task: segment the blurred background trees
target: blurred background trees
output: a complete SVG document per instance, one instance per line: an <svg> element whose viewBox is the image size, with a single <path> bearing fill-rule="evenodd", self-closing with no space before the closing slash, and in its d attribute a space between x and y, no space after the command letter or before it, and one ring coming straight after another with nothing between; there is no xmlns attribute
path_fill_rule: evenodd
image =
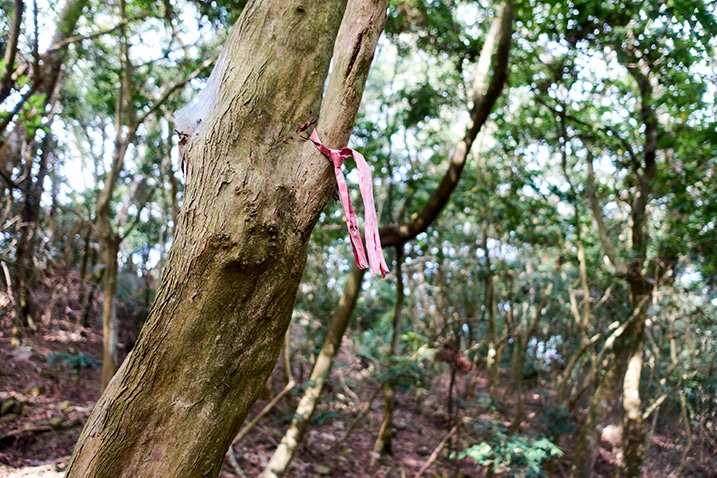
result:
<svg viewBox="0 0 717 478"><path fill-rule="evenodd" d="M595 466L602 429L621 428L619 473L631 477L645 472L654 434L669 428L683 453L673 467L682 471L696 454L694 440L706 447L716 432L717 272L717 204L716 11L710 2L677 0L656 2L516 2L512 44L505 88L470 152L457 185L443 212L411 241L386 251L394 266L386 281L362 281L347 336L364 369L380 386L429 388L443 367L465 382L465 391L452 388L445 402L449 427L471 430L452 449L496 472L540 462L544 473L558 472L558 447L568 448L570 475L588 477ZM61 3L16 0L0 2L0 242L0 325L17 346L37 332L65 322L104 329L103 386L130 349L148 310L165 261L183 191L171 114L201 87L224 36L246 1L69 0ZM394 0L351 142L373 165L378 214L387 234L410 222L428 203L471 121L473 83L490 24L500 6L491 2ZM351 273L351 260L340 205L331 202L317 224L296 306L291 345L295 362L312 366ZM435 366L435 352L464 355L473 368L464 378L457 361ZM536 393L543 407L539 415L525 410L529 390ZM476 406L492 414L496 421L465 417ZM394 317L399 315L399 340L394 342ZM523 449L522 462L510 450ZM466 436L480 437L469 447Z"/></svg>

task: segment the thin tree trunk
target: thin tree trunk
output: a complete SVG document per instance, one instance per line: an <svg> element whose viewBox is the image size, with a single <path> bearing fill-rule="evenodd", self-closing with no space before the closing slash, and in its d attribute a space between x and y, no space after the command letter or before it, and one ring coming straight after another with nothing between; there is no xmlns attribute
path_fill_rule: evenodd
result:
<svg viewBox="0 0 717 478"><path fill-rule="evenodd" d="M482 238L481 245L485 260L485 271L483 280L484 284L484 305L487 316L487 323L486 338L488 342L488 350L486 360L486 367L488 371L489 379L489 393L492 400L497 402L497 390L498 376L500 365L500 360L497 343L498 342L497 333L495 292L493 284L493 272L491 264L490 253L487 245L488 225L484 222L482 226Z"/></svg>
<svg viewBox="0 0 717 478"><path fill-rule="evenodd" d="M541 313L541 310L546 307L553 289L553 283L550 283L543 292L540 303L534 304L525 303L525 311L523 315L525 321L516 327L515 340L512 361L512 386L517 398L516 410L515 417L509 429L513 432L517 432L525 415L523 392L523 365L528 343L531 337L535 334ZM534 302L535 298L535 285L530 290L530 302Z"/></svg>
<svg viewBox="0 0 717 478"><path fill-rule="evenodd" d="M13 80L12 82L12 76L15 69L15 61L17 54L17 50L18 42L21 32L24 7L24 0L14 0L14 8L12 16L12 24L9 33L9 37L6 41L2 72L0 70L0 104L10 95Z"/></svg>
<svg viewBox="0 0 717 478"><path fill-rule="evenodd" d="M36 109L41 112L47 111L46 106L53 103L56 98L53 93L57 91L60 82L62 67L67 57L67 49L50 49L41 55L41 61L36 63L42 67L33 72L30 93L44 94L45 98L41 106ZM62 43L71 36L81 16L82 11L89 2L85 0L67 0L64 5L58 17L52 41L52 45ZM21 155L18 150L17 154L7 155L0 155L0 172L10 171L20 163ZM0 126L0 147L9 139L3 135L19 110L7 115ZM18 121L11 132L7 136L21 137L25 127L23 122ZM7 184L0 184L0 198L2 194L1 189Z"/></svg>
<svg viewBox="0 0 717 478"><path fill-rule="evenodd" d="M85 315L80 312L83 308L88 296L87 286L88 276L88 270L90 267L90 257L92 249L90 243L92 232L92 228L87 225L87 231L84 237L84 241L80 270L80 280L77 303L78 301L78 314L76 319L78 324L84 327L88 326Z"/></svg>
<svg viewBox="0 0 717 478"><path fill-rule="evenodd" d="M344 333L348 325L360 291L360 286L364 272L353 265L329 332L313 367L310 379L311 386L307 388L300 401L291 424L261 475L263 477L281 476L286 472L298 445L301 441L327 381ZM366 0L350 0L338 35L342 41L337 43L334 53L334 68L327 92L327 103L322 107L322 111L339 111L343 109L352 110L354 115L360 103L361 95L352 94L347 96L342 93L345 87L340 81L333 81L342 76L342 72L350 73L354 61L362 61L367 73L386 18L387 0L382 0L377 3ZM360 80L361 92L367 76L363 76Z"/></svg>
<svg viewBox="0 0 717 478"><path fill-rule="evenodd" d="M647 223L647 206L651 197L652 184L657 174L656 156L658 133L657 117L653 105L651 80L637 65L634 52L618 50L619 61L624 65L637 84L641 100L639 113L645 127L644 133L643 157L640 161L634 152L629 152L634 160L632 173L637 185L630 211L632 239L629 263L619 257L604 222L602 210L597 199L591 149L587 149L587 182L586 189L598 230L603 251L615 267L618 275L627 282L630 293L630 304L633 310L632 317L624 332L614 345L614 357L607 372L592 399L587 419L578 437L571 477L589 476L592 471L598 429L608 410L606 404L618 397L620 381L623 389L623 460L620 471L623 476L632 477L641 476L645 447L645 434L639 389L646 321L646 308L652 293L652 287L647 282L642 270L646 259L649 234Z"/></svg>
<svg viewBox="0 0 717 478"><path fill-rule="evenodd" d="M32 296L36 281L36 273L34 260L38 243L38 231L40 227L41 198L43 190L44 181L48 171L48 160L54 149L54 137L50 134L46 134L41 146L41 152L37 161L37 175L33 178L32 172L35 166L32 155L27 158L25 178L21 183L21 187L25 195L21 215L23 224L20 229L20 236L16 250L16 261L18 298L17 319L18 325L25 326L35 330L38 315ZM28 146L29 150L34 147L34 139ZM48 128L51 124L53 115L48 118Z"/></svg>
<svg viewBox="0 0 717 478"><path fill-rule="evenodd" d="M402 271L403 253L403 245L395 246L396 256L396 301L393 318L391 348L389 358L389 367L391 364L391 360L399 355L400 338L401 330L401 315L405 299L403 275ZM377 453L392 453L392 444L391 442L392 434L390 429L395 400L395 394L393 386L389 381L383 385L384 395L384 415L381 428L378 435L374 448L374 454L372 458L372 464Z"/></svg>
<svg viewBox="0 0 717 478"><path fill-rule="evenodd" d="M298 405L290 426L261 475L262 478L279 477L286 472L295 452L305 433L312 415L324 390L343 336L348 325L360 293L364 271L360 270L353 264L344 291L325 341L317 358L309 380L310 385L305 391Z"/></svg>
<svg viewBox="0 0 717 478"><path fill-rule="evenodd" d="M623 382L623 407L624 411L623 438L624 474L629 478L642 476L642 470L646 446L645 442L646 432L642 417L639 387L642 368L642 357L647 314L647 305L660 278L656 278L655 284L649 285L643 273L643 266L646 260L649 231L647 224L647 206L651 198L652 184L657 174L657 165L656 158L658 138L658 120L653 104L651 79L640 68L635 66L632 51L629 56L621 59L636 82L640 91L640 116L645 127L642 164L634 166L634 173L638 181L638 191L631 206L632 238L632 250L633 254L627 277L630 287L630 296L631 304L638 312L638 317L635 323L634 332L627 345L629 349L625 376Z"/></svg>
<svg viewBox="0 0 717 478"><path fill-rule="evenodd" d="M588 478L592 476L593 467L599 448L598 436L603 420L615 406L614 399L618 391L617 386L619 379L619 370L615 367L613 359L605 376L600 382L591 399L585 421L580 430L573 453L573 459L570 472L571 478Z"/></svg>
<svg viewBox="0 0 717 478"><path fill-rule="evenodd" d="M645 446L646 432L643 422L641 402L639 388L642 369L642 348L643 342L638 336L630 357L623 381L623 408L625 415L623 429L623 448L624 476L631 477L642 477L642 465Z"/></svg>
<svg viewBox="0 0 717 478"><path fill-rule="evenodd" d="M625 368L622 386L623 423L622 446L623 457L620 475L630 478L637 478L642 476L642 470L646 441L646 429L644 425L640 392L640 384L643 361L642 357L645 337L645 326L647 315L647 304L651 295L651 289L642 279L641 274L639 279L631 281L631 302L634 308L635 319L631 334L622 346L626 349L624 353Z"/></svg>
<svg viewBox="0 0 717 478"><path fill-rule="evenodd" d="M103 307L103 359L101 379L101 391L104 391L117 368L118 353L117 349L118 333L115 300L118 268L117 257L119 251L120 241L119 236L114 235L103 240L103 258L105 265L102 280L104 290L102 303Z"/></svg>
<svg viewBox="0 0 717 478"><path fill-rule="evenodd" d="M102 257L105 267L103 278L103 361L101 383L101 391L104 391L117 368L117 354L118 332L115 304L116 284L118 268L118 255L121 242L121 237L113 225L111 206L113 194L123 168L124 159L130 142L134 136L133 116L130 98L130 83L131 75L126 30L124 26L120 28L120 86L115 107L115 140L111 166L97 200L96 211L96 220ZM126 19L124 0L119 1L121 19ZM122 130L128 122L129 133L125 136Z"/></svg>

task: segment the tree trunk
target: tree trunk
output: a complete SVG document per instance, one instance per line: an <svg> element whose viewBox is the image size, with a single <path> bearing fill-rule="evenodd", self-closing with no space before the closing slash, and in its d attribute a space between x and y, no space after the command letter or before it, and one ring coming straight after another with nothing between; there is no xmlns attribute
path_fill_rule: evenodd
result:
<svg viewBox="0 0 717 478"><path fill-rule="evenodd" d="M624 413L623 430L623 457L624 477L642 477L642 467L645 448L646 431L643 422L640 396L639 391L640 379L642 368L642 338L638 337L629 359L623 382L623 409Z"/></svg>
<svg viewBox="0 0 717 478"><path fill-rule="evenodd" d="M103 239L102 244L105 267L102 280L104 289L102 306L103 320L103 357L101 381L101 391L105 390L117 368L118 352L117 354L118 333L115 300L117 282L118 264L117 257L120 245L120 238L117 234Z"/></svg>
<svg viewBox="0 0 717 478"><path fill-rule="evenodd" d="M334 53L333 72L327 90L325 103L322 107L322 116L324 111L340 113L350 117L352 125L361 99L364 85L377 43L385 21L388 1L350 0L348 4ZM261 475L264 478L281 476L286 472L298 445L301 441L327 381L344 333L348 325L360 291L360 286L364 273L354 265L350 274L327 337L313 367L310 380L311 384L304 393L300 401L291 424ZM351 70L354 62L361 65L362 75L356 79L356 86L360 86L360 91L349 85L348 95L342 93L347 86L340 81L341 77L357 74Z"/></svg>
<svg viewBox="0 0 717 478"><path fill-rule="evenodd" d="M22 100L0 121L0 198L4 198L8 189L19 187L24 192L22 228L18 232L18 246L16 252L16 265L13 272L16 294L16 319L19 325L35 328L36 315L32 297L35 281L34 259L36 242L35 235L40 215L40 198L47 169L47 158L54 145L52 135L46 134L40 158L36 161L39 165L37 177L33 178L34 154L24 155L22 151L32 151L36 149L36 127L26 128L26 119L16 116L23 108L23 103L33 95L44 95L42 103L33 109L33 114L47 118L46 126L50 126L53 109L46 107L56 101L61 81L61 71L66 55L65 49L49 50L35 58L36 69L29 78L31 82L29 90L22 95ZM63 41L72 34L87 0L67 0L59 16L53 38L53 44ZM16 86L12 75L17 45L9 45L5 58L6 64L0 80L0 97L5 99ZM15 1L14 22L22 18L23 2ZM14 167L24 171L18 186L11 177ZM20 25L15 23L9 42L17 41ZM21 164L25 156L27 163L24 169ZM15 119L12 130L5 133ZM27 118L34 115L23 115Z"/></svg>
<svg viewBox="0 0 717 478"><path fill-rule="evenodd" d="M639 162L635 154L632 172L636 185L634 199L630 206L632 241L629 261L625 261L618 255L603 219L603 212L597 199L591 149L587 149L587 179L586 190L597 226L603 251L615 267L617 275L624 279L629 287L632 315L622 334L615 342L613 359L591 402L586 421L581 430L575 448L575 457L570 477L590 476L595 457L598 428L607 415L609 405L618 397L620 383L622 379L623 403L623 460L621 464L620 474L629 477L639 477L644 459L645 431L642 419L639 386L642 363L642 350L645 334L647 306L652 294L652 288L643 274L649 236L647 208L657 171L656 157L658 140L658 123L652 96L652 84L648 73L638 67L638 62L633 51L617 49L619 61L624 65L636 83L640 93L640 116L644 125L643 157Z"/></svg>
<svg viewBox="0 0 717 478"><path fill-rule="evenodd" d="M33 73L30 89L32 93L45 95L45 99L37 109L42 115L53 114L45 107L55 101L56 97L55 92L59 91L62 68L67 55L67 48L55 48L51 47L41 55L40 70ZM67 0L57 20L52 40L52 46L63 44L72 34L83 11L89 0ZM17 132L24 132L25 128L23 121L17 121L12 131L4 138L5 130L15 118L16 112L7 115L0 126L0 146L13 136L22 137ZM17 154L7 155L0 155L0 172L11 171L21 161L21 155L18 150ZM0 198L2 195L2 189L7 186L7 181L2 181L0 185Z"/></svg>
<svg viewBox="0 0 717 478"><path fill-rule="evenodd" d="M592 476L593 467L599 448L598 438L606 420L618 407L621 384L625 377L629 359L632 355L640 329L645 325L640 321L644 320L644 315L640 316L640 308L633 310L632 317L626 320L621 333L615 336L611 359L608 364L605 374L600 381L591 399L585 421L580 430L574 449L574 457L570 473L571 478L580 478ZM600 360L598 360L595 367L601 367Z"/></svg>
<svg viewBox="0 0 717 478"><path fill-rule="evenodd" d="M23 179L20 183L20 189L25 194L21 214L22 218L18 243L16 250L16 274L17 308L16 321L18 325L35 330L38 316L32 296L36 283L35 256L38 243L38 232L40 228L41 210L41 199L44 181L48 171L48 159L54 151L54 139L51 134L47 134L42 142L39 155L35 164L34 155L28 155ZM26 144L29 150L35 149L35 139ZM37 163L37 175L33 178L32 172ZM48 121L48 128L52 122L52 116Z"/></svg>
<svg viewBox="0 0 717 478"><path fill-rule="evenodd" d="M623 457L620 475L630 478L641 477L645 449L646 431L643 421L642 404L639 392L642 368L642 359L647 313L647 303L651 296L651 290L640 274L630 285L631 298L635 319L632 333L624 344L625 368L622 386L623 423L622 446Z"/></svg>
<svg viewBox="0 0 717 478"><path fill-rule="evenodd" d="M611 366L606 375L599 384L591 399L586 418L579 432L573 453L573 461L571 465L570 478L588 478L592 476L592 469L599 450L599 426L614 406L613 399L617 392L614 387L617 371Z"/></svg>
<svg viewBox="0 0 717 478"><path fill-rule="evenodd" d="M18 48L18 41L21 33L24 7L24 0L14 0L14 9L12 15L12 22L8 21L11 26L5 45L5 49L2 66L2 71L0 71L0 103L4 102L11 92L13 82L12 77L15 68L15 64Z"/></svg>
<svg viewBox="0 0 717 478"><path fill-rule="evenodd" d="M401 328L401 315L405 300L404 285L402 266L404 244L395 247L396 255L396 301L392 326L392 334L391 347L388 366L391 366L391 360L399 355ZM384 395L384 415L382 424L374 449L374 454L372 461L375 459L376 453L392 453L392 433L390 428L392 420L392 415L394 408L395 395L392 383L388 382L383 385Z"/></svg>
<svg viewBox="0 0 717 478"><path fill-rule="evenodd" d="M287 328L305 262L308 238L333 188L330 166L312 144L304 143L293 130L318 112L335 36L345 7L344 0L321 2L252 2L246 7L227 40L228 61L216 108L190 141L186 153L191 158L186 199L179 218L176 236L156 299L136 345L102 395L80 437L68 469L67 477L217 476L228 447L271 372ZM317 126L322 139L331 147L346 144L355 116L326 111ZM352 82L357 71L365 77L367 66L356 61L339 81Z"/></svg>
<svg viewBox="0 0 717 478"><path fill-rule="evenodd" d="M515 417L510 427L510 432L518 432L520 428L521 423L525 416L525 410L523 394L523 368L527 347L531 337L536 333L538 322L541 315L541 311L546 307L553 289L553 283L550 283L543 292L541 302L535 305L535 284L531 287L529 298L530 303L524 303L523 321L516 325L515 329L513 354L511 364L511 388L516 396L516 408Z"/></svg>
<svg viewBox="0 0 717 478"><path fill-rule="evenodd" d="M493 270L491 264L490 252L487 244L488 234L488 226L487 222L483 222L481 226L482 235L481 246L485 259L485 270L483 278L484 286L484 316L487 316L487 323L486 338L488 342L488 350L486 360L486 367L489 377L489 395L495 403L497 400L497 390L500 361L497 344L498 340L497 333L495 292L493 284Z"/></svg>
<svg viewBox="0 0 717 478"><path fill-rule="evenodd" d="M353 265L350 273L330 329L315 364L309 381L310 385L305 391L299 403L289 428L260 476L264 478L280 477L286 472L295 452L305 433L312 415L322 394L329 377L335 356L338 352L342 339L351 317L361 290L361 284L364 272Z"/></svg>

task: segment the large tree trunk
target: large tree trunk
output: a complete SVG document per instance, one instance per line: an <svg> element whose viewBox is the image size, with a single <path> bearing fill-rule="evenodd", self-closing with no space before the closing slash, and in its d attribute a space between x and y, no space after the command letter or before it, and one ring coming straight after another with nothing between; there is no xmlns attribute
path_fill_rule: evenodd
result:
<svg viewBox="0 0 717 478"><path fill-rule="evenodd" d="M227 39L228 61L216 108L191 140L186 154L191 158L186 200L180 214L176 236L158 293L138 342L101 397L82 432L68 470L68 477L217 476L224 454L267 379L279 353L305 263L308 238L333 188L330 166L312 144L303 142L293 130L318 112L335 37L346 4L342 0L320 2L250 2ZM318 129L322 140L333 148L347 143L356 112L340 118L335 111L322 115ZM362 65L353 62L347 70L352 73ZM348 74L339 80L352 81L354 77Z"/></svg>

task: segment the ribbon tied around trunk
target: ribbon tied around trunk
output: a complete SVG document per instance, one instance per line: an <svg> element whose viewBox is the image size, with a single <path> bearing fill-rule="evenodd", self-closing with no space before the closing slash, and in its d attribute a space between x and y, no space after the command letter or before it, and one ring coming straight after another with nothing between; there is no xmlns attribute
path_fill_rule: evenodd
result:
<svg viewBox="0 0 717 478"><path fill-rule="evenodd" d="M381 245L376 212L374 203L372 181L370 167L361 153L350 148L332 149L324 146L315 129L309 138L323 155L327 157L333 165L341 202L343 207L350 239L355 260L358 267L363 270L370 268L372 274L380 273L384 278L388 271ZM346 181L341 166L348 157L353 157L356 163L359 176L359 187L364 206L365 222L365 237L368 254L368 261L361 238L356 218L350 198Z"/></svg>

